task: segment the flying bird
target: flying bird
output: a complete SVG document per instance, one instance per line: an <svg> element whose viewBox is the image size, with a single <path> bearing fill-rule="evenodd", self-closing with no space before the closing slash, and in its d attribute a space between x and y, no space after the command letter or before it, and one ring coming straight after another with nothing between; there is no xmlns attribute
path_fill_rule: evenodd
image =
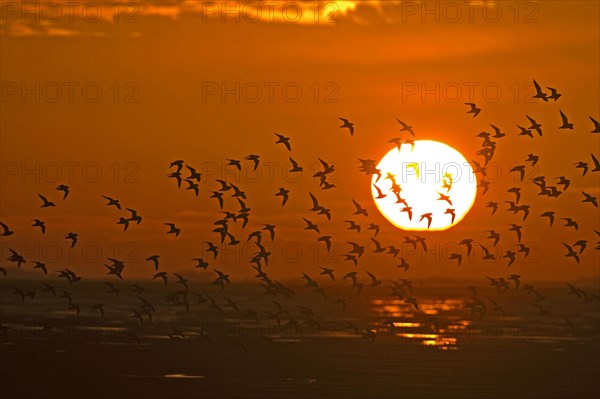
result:
<svg viewBox="0 0 600 399"><path fill-rule="evenodd" d="M538 162L540 157L534 154L528 154L528 158L524 161L529 162L531 162L531 166L535 166Z"/></svg>
<svg viewBox="0 0 600 399"><path fill-rule="evenodd" d="M335 277L333 273L334 271L333 269L323 268L325 267L321 267L319 268L323 271L319 274L324 275L328 275L332 281L335 281Z"/></svg>
<svg viewBox="0 0 600 399"><path fill-rule="evenodd" d="M564 176L561 176L554 179L559 180L556 184L563 185L563 191L566 191L570 184L570 180L568 179Z"/></svg>
<svg viewBox="0 0 600 399"><path fill-rule="evenodd" d="M564 227L574 227L576 231L577 229L578 231L578 223L570 218L562 218L560 219L565 221Z"/></svg>
<svg viewBox="0 0 600 399"><path fill-rule="evenodd" d="M487 248L480 244L479 245L483 251L483 260L495 260L496 258Z"/></svg>
<svg viewBox="0 0 600 399"><path fill-rule="evenodd" d="M40 227L42 234L45 234L46 229L45 222L42 221L38 219L32 219L34 222L34 224L32 224L32 227Z"/></svg>
<svg viewBox="0 0 600 399"><path fill-rule="evenodd" d="M591 154L592 159L594 166L594 167L592 170L592 172L596 172L600 171L600 161L593 155L595 154Z"/></svg>
<svg viewBox="0 0 600 399"><path fill-rule="evenodd" d="M239 160L233 159L226 159L227 162L227 166L233 166L240 171L241 171L241 163Z"/></svg>
<svg viewBox="0 0 600 399"><path fill-rule="evenodd" d="M166 289L168 280L167 272L158 272L160 273L156 273L153 277L152 280L159 278L163 280L164 286Z"/></svg>
<svg viewBox="0 0 600 399"><path fill-rule="evenodd" d="M594 126L594 129L589 133L600 133L600 123L599 121L595 119L590 116L589 118L592 122Z"/></svg>
<svg viewBox="0 0 600 399"><path fill-rule="evenodd" d="M539 134L537 135L542 136L542 132L541 127L542 125L538 123L532 118L528 115L526 115L527 119L530 121L531 125L528 129L529 130L534 130Z"/></svg>
<svg viewBox="0 0 600 399"><path fill-rule="evenodd" d="M130 216L127 220L131 222L135 221L137 223L135 224L140 224L141 220L142 222L142 217L138 215L137 211L133 209L129 208L126 208L126 210L130 212Z"/></svg>
<svg viewBox="0 0 600 399"><path fill-rule="evenodd" d="M397 268L401 268L405 270L403 271L407 271L410 267L409 262L408 264L405 258L401 258L401 261L400 265L397 266Z"/></svg>
<svg viewBox="0 0 600 399"><path fill-rule="evenodd" d="M375 196L375 199L382 199L386 197L387 195L388 194L383 194L380 188L374 184L373 185L373 186L376 190L378 194L376 198Z"/></svg>
<svg viewBox="0 0 600 399"><path fill-rule="evenodd" d="M58 191L62 191L63 193L63 200L65 200L69 194L70 190L69 192L70 187L66 185L62 184L61 184L56 187L57 192Z"/></svg>
<svg viewBox="0 0 600 399"><path fill-rule="evenodd" d="M289 196L290 190L284 189L286 188L281 187L277 193L276 192L275 196L281 196L282 198L282 206L284 206L288 200L289 198Z"/></svg>
<svg viewBox="0 0 600 399"><path fill-rule="evenodd" d="M521 193L520 194L521 189L516 187L513 187L509 189L506 191L512 193L516 195L515 203L518 204L520 199Z"/></svg>
<svg viewBox="0 0 600 399"><path fill-rule="evenodd" d="M488 202L486 205L486 207L492 208L492 214L493 216L496 212L498 208L498 204L499 203L491 201L493 202Z"/></svg>
<svg viewBox="0 0 600 399"><path fill-rule="evenodd" d="M331 240L331 236L322 236L318 238L317 241L322 242L323 242L326 244L326 248L328 252L331 250L331 244L332 246Z"/></svg>
<svg viewBox="0 0 600 399"><path fill-rule="evenodd" d="M0 233L0 236L9 236L14 234L14 231L10 230L9 226L1 222L0 221L0 226L1 226L3 231L1 235Z"/></svg>
<svg viewBox="0 0 600 399"><path fill-rule="evenodd" d="M546 98L551 99L552 99L555 101L557 101L561 96L561 94L557 92L558 91L554 88L548 87L545 87L551 91L551 94Z"/></svg>
<svg viewBox="0 0 600 399"><path fill-rule="evenodd" d="M43 271L46 276L48 273L48 271L46 267L46 264L38 261L37 260L34 264L33 268L35 269L39 269Z"/></svg>
<svg viewBox="0 0 600 399"><path fill-rule="evenodd" d="M420 218L419 222L421 222L424 220L422 219L427 219L428 223L427 226L427 228L431 228L430 227L432 220L432 213L426 213L421 215L420 214Z"/></svg>
<svg viewBox="0 0 600 399"><path fill-rule="evenodd" d="M465 245L467 248L467 256L470 256L472 249L472 245L474 241L473 239L464 239L459 242L459 245Z"/></svg>
<svg viewBox="0 0 600 399"><path fill-rule="evenodd" d="M118 209L121 210L121 206L119 202L119 200L106 196L102 195L102 197L109 201L108 202L106 205L107 206L114 206Z"/></svg>
<svg viewBox="0 0 600 399"><path fill-rule="evenodd" d="M496 246L498 243L500 239L500 234L494 231L495 230L490 230L486 232L489 233L488 237L486 238L491 239L495 240L493 245Z"/></svg>
<svg viewBox="0 0 600 399"><path fill-rule="evenodd" d="M563 110L559 110L562 121L562 125L558 128L561 129L573 129L574 125L568 121L567 116L561 111Z"/></svg>
<svg viewBox="0 0 600 399"><path fill-rule="evenodd" d="M352 136L354 132L354 124L348 121L347 119L343 118L337 118L340 119L343 123L344 124L339 127L342 128L348 128L349 131L351 135Z"/></svg>
<svg viewBox="0 0 600 399"><path fill-rule="evenodd" d="M198 182L202 181L201 180L201 173L197 172L197 170L193 167L189 165L185 165L189 172L190 173L186 180L195 180Z"/></svg>
<svg viewBox="0 0 600 399"><path fill-rule="evenodd" d="M405 131L409 132L414 138L415 134L413 130L412 131L412 126L410 126L402 121L398 119L397 120L397 121L401 126L400 132Z"/></svg>
<svg viewBox="0 0 600 399"><path fill-rule="evenodd" d="M519 131L518 135L526 136L530 136L528 137L533 138L533 134L532 134L531 130L525 128L519 125L516 126L520 129L520 133Z"/></svg>
<svg viewBox="0 0 600 399"><path fill-rule="evenodd" d="M506 136L506 134L501 132L501 130L497 127L493 125L490 124L495 133L492 137L495 138L501 138L505 136Z"/></svg>
<svg viewBox="0 0 600 399"><path fill-rule="evenodd" d="M406 212L408 214L409 220L410 222L412 219L412 207L410 207L406 206L401 209L400 212Z"/></svg>
<svg viewBox="0 0 600 399"><path fill-rule="evenodd" d="M508 258L509 260L509 262L507 266L511 266L516 260L516 252L515 252L511 250L507 250L503 256L503 258Z"/></svg>
<svg viewBox="0 0 600 399"><path fill-rule="evenodd" d="M361 226L357 224L353 221L349 220L345 220L344 222L349 224L348 230L356 230L358 234L359 232L360 234Z"/></svg>
<svg viewBox="0 0 600 399"><path fill-rule="evenodd" d="M450 260L455 260L458 262L458 266L461 266L462 260L462 255L459 253L451 253L448 258Z"/></svg>
<svg viewBox="0 0 600 399"><path fill-rule="evenodd" d="M451 215L451 223L454 223L455 217L455 209L451 208L449 208L443 213Z"/></svg>
<svg viewBox="0 0 600 399"><path fill-rule="evenodd" d="M169 226L170 230L166 233L169 234L175 234L176 238L180 233L180 229L175 226L175 224L171 223L163 223L164 225Z"/></svg>
<svg viewBox="0 0 600 399"><path fill-rule="evenodd" d="M521 182L523 181L525 173L525 166L523 165L518 165L514 167L508 172L514 172L519 173L520 181Z"/></svg>
<svg viewBox="0 0 600 399"><path fill-rule="evenodd" d="M247 160L252 161L254 165L253 168L253 172L254 170L255 172L258 167L260 162L260 158L259 155L254 154L250 154L243 159Z"/></svg>
<svg viewBox="0 0 600 399"><path fill-rule="evenodd" d="M521 242L521 237L522 239L521 232L521 228L523 227L515 224L510 224L511 228L510 226L509 231L515 231L516 234L518 239L518 242Z"/></svg>
<svg viewBox="0 0 600 399"><path fill-rule="evenodd" d="M477 108L476 104L472 103L465 103L466 106L467 104L470 108L468 112L467 110L467 114L472 113L474 118L481 112L481 108Z"/></svg>
<svg viewBox="0 0 600 399"><path fill-rule="evenodd" d="M148 257L144 260L153 262L155 269L155 271L158 271L159 265L159 255L153 255Z"/></svg>
<svg viewBox="0 0 600 399"><path fill-rule="evenodd" d="M534 98L539 98L547 102L548 101L547 94L543 92L540 86L536 81L534 78L533 82L536 93L533 97Z"/></svg>
<svg viewBox="0 0 600 399"><path fill-rule="evenodd" d="M71 248L73 248L76 244L78 239L78 235L77 233L69 232L70 233L66 234L64 238L67 239L71 240Z"/></svg>
<svg viewBox="0 0 600 399"><path fill-rule="evenodd" d="M585 162L579 161L581 162L574 163L575 168L579 168L583 170L582 176L585 176L588 171L588 164Z"/></svg>
<svg viewBox="0 0 600 399"><path fill-rule="evenodd" d="M317 232L318 233L320 233L320 231L317 225L313 223L309 220L305 218L303 218L307 225L304 229L307 230L313 230Z"/></svg>
<svg viewBox="0 0 600 399"><path fill-rule="evenodd" d="M582 191L582 193L584 196L585 197L583 201L582 199L582 202L588 202L592 204L596 207L598 207L598 205L597 198L591 195L586 193L587 192Z"/></svg>
<svg viewBox="0 0 600 399"><path fill-rule="evenodd" d="M198 262L196 263L198 264L194 267L197 268L201 268L205 270L208 268L209 264L201 258L195 258L191 260Z"/></svg>
<svg viewBox="0 0 600 399"><path fill-rule="evenodd" d="M43 205L42 203L41 208L54 207L55 207L55 204L47 199L47 198L42 195L38 193L39 198L43 201Z"/></svg>
<svg viewBox="0 0 600 399"><path fill-rule="evenodd" d="M378 234L380 230L380 226L376 224L370 223L369 228L368 226L367 230L373 230L375 232L374 234L375 238Z"/></svg>
<svg viewBox="0 0 600 399"><path fill-rule="evenodd" d="M304 169L300 166L298 164L293 158L289 157L289 159L292 165L292 167L290 170L290 172L302 172L303 170Z"/></svg>
<svg viewBox="0 0 600 399"><path fill-rule="evenodd" d="M220 209L223 209L224 203L223 197L223 193L219 191L212 191L210 198L215 198L219 201Z"/></svg>
<svg viewBox="0 0 600 399"><path fill-rule="evenodd" d="M572 247L569 245L563 242L563 244L567 249L568 253L564 256L567 257L573 257L576 261L578 264L580 260L578 253L574 251Z"/></svg>
<svg viewBox="0 0 600 399"><path fill-rule="evenodd" d="M284 145L287 149L289 151L291 151L290 138L284 136L279 134L275 133L278 139L276 142L276 144L280 143Z"/></svg>
<svg viewBox="0 0 600 399"><path fill-rule="evenodd" d="M541 214L540 217L549 217L550 227L552 227L554 220L554 218L555 212L551 211L548 211Z"/></svg>
<svg viewBox="0 0 600 399"><path fill-rule="evenodd" d="M445 201L451 206L453 205L451 199L450 201L450 196L445 195L439 192L436 193L439 195L438 201Z"/></svg>
<svg viewBox="0 0 600 399"><path fill-rule="evenodd" d="M352 214L355 215L362 215L366 217L368 217L368 213L366 209L361 207L360 204L353 199L352 198L352 203L353 203L356 209L356 211Z"/></svg>
<svg viewBox="0 0 600 399"><path fill-rule="evenodd" d="M376 287L382 284L382 281L378 279L377 278L376 276L368 271L366 272L371 280L371 285L370 283L369 287Z"/></svg>

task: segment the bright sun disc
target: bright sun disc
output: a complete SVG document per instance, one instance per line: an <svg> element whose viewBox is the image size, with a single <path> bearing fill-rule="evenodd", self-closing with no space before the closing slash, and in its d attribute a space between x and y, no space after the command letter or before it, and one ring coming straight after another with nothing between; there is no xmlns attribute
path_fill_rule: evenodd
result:
<svg viewBox="0 0 600 399"><path fill-rule="evenodd" d="M415 140L414 145L402 144L400 150L395 147L381 159L377 167L381 172L381 176L373 175L371 188L375 203L381 213L395 226L407 230L444 230L458 223L468 212L474 203L477 189L476 180L471 166L457 150L443 143L427 140ZM429 216L432 220L428 229ZM383 194L378 194L377 187Z"/></svg>

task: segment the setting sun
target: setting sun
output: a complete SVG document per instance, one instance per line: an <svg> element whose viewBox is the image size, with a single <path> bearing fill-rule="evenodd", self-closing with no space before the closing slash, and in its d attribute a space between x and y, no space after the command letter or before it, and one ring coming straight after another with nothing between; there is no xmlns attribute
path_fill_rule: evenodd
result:
<svg viewBox="0 0 600 399"><path fill-rule="evenodd" d="M461 154L450 146L439 142L427 140L417 140L413 143L404 143L398 148L391 149L380 161L377 167L381 172L380 176L374 175L372 181L372 192L376 205L382 214L395 226L407 230L444 230L458 223L471 208L475 200L477 185L471 166Z"/></svg>

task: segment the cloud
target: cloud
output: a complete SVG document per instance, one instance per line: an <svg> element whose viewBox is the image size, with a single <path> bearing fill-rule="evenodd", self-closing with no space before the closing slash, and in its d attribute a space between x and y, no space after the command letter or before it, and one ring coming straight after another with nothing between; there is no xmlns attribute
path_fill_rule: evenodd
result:
<svg viewBox="0 0 600 399"><path fill-rule="evenodd" d="M43 0L36 2L20 0L15 2L4 3L0 10L0 25L6 26L5 33L12 36L29 36L42 35L67 37L81 35L85 29L75 30L87 25L108 30L110 26L118 24L135 24L143 21L144 17L152 17L163 18L175 21L187 16L200 16L202 23L250 23L273 24L325 25L332 26L344 19L349 19L359 22L365 22L355 13L359 8L364 9L370 8L382 14L382 2L378 0L363 2L356 0L340 0L336 1L326 0L304 1L283 0L263 1L190 1L166 2L159 4L153 2L119 3L76 2L75 4ZM53 27L46 29L37 29L48 25ZM398 2L389 0L388 4Z"/></svg>

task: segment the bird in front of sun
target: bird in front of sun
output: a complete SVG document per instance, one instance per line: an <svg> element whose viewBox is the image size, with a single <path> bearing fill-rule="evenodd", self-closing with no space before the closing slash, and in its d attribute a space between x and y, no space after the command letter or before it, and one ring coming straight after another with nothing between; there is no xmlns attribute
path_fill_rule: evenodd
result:
<svg viewBox="0 0 600 399"><path fill-rule="evenodd" d="M377 208L395 226L405 230L444 230L460 222L471 208L475 200L477 188L477 182L471 165L458 151L443 143L427 140L416 140L411 144L402 143L399 147L395 147L382 158L377 166L382 175L394 176L394 179L384 179L375 184L377 177L372 177L372 194ZM387 195L388 192L394 192L398 195ZM420 216L412 219L412 214Z"/></svg>

